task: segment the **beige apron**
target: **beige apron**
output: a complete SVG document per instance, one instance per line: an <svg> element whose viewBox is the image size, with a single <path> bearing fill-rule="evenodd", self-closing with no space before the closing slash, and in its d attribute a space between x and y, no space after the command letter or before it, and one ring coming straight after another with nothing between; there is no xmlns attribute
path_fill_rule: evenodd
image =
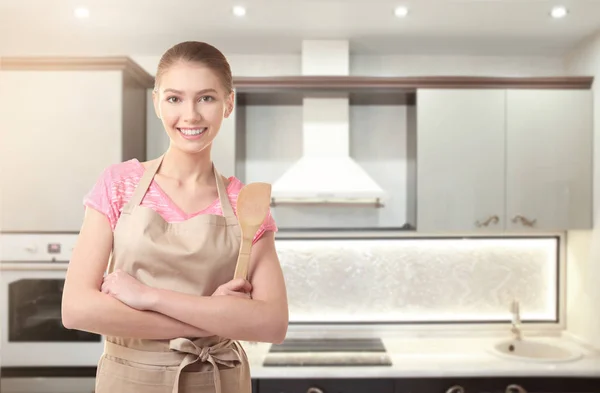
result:
<svg viewBox="0 0 600 393"><path fill-rule="evenodd" d="M124 207L114 231L113 251L108 268L108 273L120 268L148 286L208 297L221 285L233 279L241 238L241 233L221 176L214 170L223 216L210 214L198 215L180 223L167 223L156 211L139 205L162 162L162 155L144 173L131 199ZM115 337L107 337L105 350L99 362L96 380L96 393L128 393L133 392L156 393L240 393L251 392L251 381L246 353L238 342L216 336L196 339L178 338L170 340L149 340Z"/></svg>

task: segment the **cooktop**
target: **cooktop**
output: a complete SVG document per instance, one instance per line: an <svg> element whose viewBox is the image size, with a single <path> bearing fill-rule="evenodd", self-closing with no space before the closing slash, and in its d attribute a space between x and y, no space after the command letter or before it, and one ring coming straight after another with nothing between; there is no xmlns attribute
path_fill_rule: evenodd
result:
<svg viewBox="0 0 600 393"><path fill-rule="evenodd" d="M262 365L283 367L290 366L391 366L391 360L388 355L381 339L376 338L372 339L287 339L282 344L272 345Z"/></svg>

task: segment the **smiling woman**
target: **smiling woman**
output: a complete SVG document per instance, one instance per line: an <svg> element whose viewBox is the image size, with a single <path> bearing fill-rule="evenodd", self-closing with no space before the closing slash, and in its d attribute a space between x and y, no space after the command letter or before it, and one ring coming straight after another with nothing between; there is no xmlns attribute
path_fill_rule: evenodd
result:
<svg viewBox="0 0 600 393"><path fill-rule="evenodd" d="M236 177L225 178L218 173L211 159L211 147L223 121L233 111L234 99L230 67L222 53L206 43L184 42L168 50L160 60L153 95L154 108L170 139L169 149L158 159L142 163L134 159L108 167L85 198L86 214L67 274L63 298L62 316L65 327L106 335L106 346L97 368L96 393L142 391L150 393L175 392L251 392L251 384L247 357L238 340L281 343L286 335L288 322L288 307L285 285L274 243L275 223L270 213L255 236L247 279L233 279L241 238L236 212L238 194L243 185Z"/></svg>

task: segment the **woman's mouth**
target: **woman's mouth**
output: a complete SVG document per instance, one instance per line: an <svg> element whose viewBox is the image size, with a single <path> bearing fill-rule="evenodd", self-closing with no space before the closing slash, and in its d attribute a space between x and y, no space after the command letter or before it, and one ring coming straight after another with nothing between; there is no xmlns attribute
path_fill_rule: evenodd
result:
<svg viewBox="0 0 600 393"><path fill-rule="evenodd" d="M202 128L177 128L177 129L185 139L196 139L200 137L207 130L206 126Z"/></svg>

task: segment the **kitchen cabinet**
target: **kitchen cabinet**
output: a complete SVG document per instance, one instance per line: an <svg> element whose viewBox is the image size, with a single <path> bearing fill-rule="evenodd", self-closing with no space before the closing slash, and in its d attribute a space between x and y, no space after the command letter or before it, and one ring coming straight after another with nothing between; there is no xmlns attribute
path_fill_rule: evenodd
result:
<svg viewBox="0 0 600 393"><path fill-rule="evenodd" d="M588 90L551 90L543 91L526 89L522 90L507 90L506 95L506 200L505 228L519 231L585 229L592 228L593 215L592 211L593 185L592 177L593 163L593 124L592 93Z"/></svg>
<svg viewBox="0 0 600 393"><path fill-rule="evenodd" d="M394 393L394 379L343 379L333 378L331 379L260 379L258 385L258 393Z"/></svg>
<svg viewBox="0 0 600 393"><path fill-rule="evenodd" d="M351 155L367 168L372 168L377 180L392 197L377 209L356 209L349 213L335 206L322 206L317 214L305 207L299 207L290 214L281 210L274 212L283 228L314 228L317 215L330 228L378 229L385 228L413 230L430 233L484 233L540 231L556 231L591 228L592 214L591 198L592 94L593 77L511 78L465 76L372 77L364 76L277 76L273 77L234 77L237 107L235 115L226 126L223 138L227 160L223 167L235 168L235 174L247 181L274 181L285 171L285 166L301 157L302 98L343 94L348 97L351 107L360 108L350 119L350 130L361 130L352 137ZM394 113L388 119L382 113Z"/></svg>
<svg viewBox="0 0 600 393"><path fill-rule="evenodd" d="M497 232L555 231L592 228L592 97L590 89L478 89L420 89L417 94L417 226L418 231Z"/></svg>
<svg viewBox="0 0 600 393"><path fill-rule="evenodd" d="M0 62L0 105L4 110L0 120L1 139L0 150L0 183L3 187L0 216L0 226L3 231L48 232L79 232L84 212L83 197L92 187L104 169L110 165L133 158L146 160L146 118L148 89L153 86L153 78L128 58L2 58Z"/></svg>
<svg viewBox="0 0 600 393"><path fill-rule="evenodd" d="M587 377L464 377L460 378L446 377L416 378L370 378L366 379L356 378L303 379L295 378L286 379L280 378L274 379L262 378L257 380L257 385L253 387L253 393L416 393L597 393L600 388L600 379Z"/></svg>
<svg viewBox="0 0 600 393"><path fill-rule="evenodd" d="M421 231L442 231L465 230L493 231L503 226L504 214L505 166L504 162L505 118L505 90L450 90L419 90L417 97L417 228Z"/></svg>
<svg viewBox="0 0 600 393"><path fill-rule="evenodd" d="M596 393L600 392L600 376L552 376L548 375L530 376L472 376L454 377L450 376L438 377L434 376L428 377L347 377L353 373L352 366L338 377L333 376L325 378L309 378L293 377L294 368L281 369L281 377L252 377L252 393ZM60 386L63 391L74 391L80 385L89 386L88 392L93 389L96 367L58 368L22 368L16 369L4 367L0 370L2 374L0 381L2 392L23 391L23 386L27 386L31 392L45 391L41 385L39 390L31 388L38 385L36 381L43 381L46 387ZM70 379L74 380L68 384L74 389L65 388L64 383Z"/></svg>
<svg viewBox="0 0 600 393"><path fill-rule="evenodd" d="M403 378L395 380L395 393L589 393L598 392L600 388L600 379L596 378L576 377L464 377L460 378L446 377L436 378Z"/></svg>

